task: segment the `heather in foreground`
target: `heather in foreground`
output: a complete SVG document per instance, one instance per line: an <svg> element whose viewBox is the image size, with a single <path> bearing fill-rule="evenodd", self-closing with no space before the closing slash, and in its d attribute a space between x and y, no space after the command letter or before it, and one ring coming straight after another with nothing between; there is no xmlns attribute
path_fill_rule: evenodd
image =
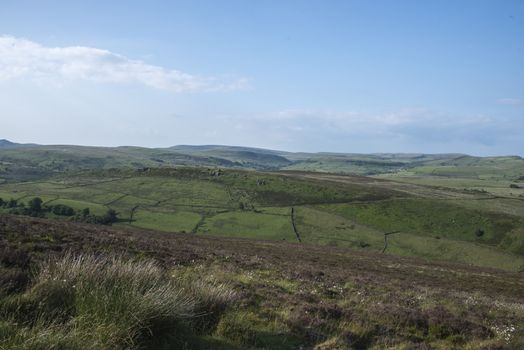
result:
<svg viewBox="0 0 524 350"><path fill-rule="evenodd" d="M507 350L524 348L524 281L519 273L346 249L279 242L207 237L193 234L174 234L24 217L0 215L0 349L190 349L255 350L432 349Z"/></svg>

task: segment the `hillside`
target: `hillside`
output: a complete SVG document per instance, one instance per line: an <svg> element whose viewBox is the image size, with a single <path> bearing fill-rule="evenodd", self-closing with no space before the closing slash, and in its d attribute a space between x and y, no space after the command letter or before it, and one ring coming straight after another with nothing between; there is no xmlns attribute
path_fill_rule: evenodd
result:
<svg viewBox="0 0 524 350"><path fill-rule="evenodd" d="M25 144L15 143L5 139L0 139L0 149L8 149L19 148L30 147L37 146L34 144Z"/></svg>
<svg viewBox="0 0 524 350"><path fill-rule="evenodd" d="M8 146L0 150L0 349L141 349L294 349L329 350L362 349L520 349L524 344L524 287L521 274L524 270L524 187L521 157L478 158L464 155L291 153L229 146L179 146L164 150L133 147L28 146L21 148Z"/></svg>
<svg viewBox="0 0 524 350"><path fill-rule="evenodd" d="M150 346L149 339L175 341L178 346L196 349L363 349L367 348L422 349L520 349L524 344L524 334L520 327L524 322L524 284L520 274L447 263L434 263L419 259L331 247L304 245L297 243L221 238L189 234L173 234L127 228L115 228L58 221L0 215L0 254L3 283L11 283L12 288L0 296L0 309L4 310L15 302L23 306L31 302L33 293L46 296L47 290L28 286L28 271L48 256L60 256L66 251L72 254L121 254L159 261L171 276L191 276L207 283L220 283L236 293L223 311L206 311L204 321L213 313L218 317L205 328L194 328L195 335L188 337L188 327L174 339L156 326L152 326L153 338L135 338L124 347L116 335L111 339L114 349ZM24 323L12 324L12 320L0 320L1 331L9 329L11 333L0 333L0 345L26 346L38 339L42 349L65 345L67 349L92 348L104 329L93 328L79 346L80 334L74 333L73 338L68 338L69 320L55 318L59 328L38 324L24 328ZM42 316L60 307L61 303L49 304L52 299L40 300ZM119 319L110 319L108 327L119 327ZM39 334L39 338L31 338L31 334ZM17 338L9 337L16 331Z"/></svg>
<svg viewBox="0 0 524 350"><path fill-rule="evenodd" d="M298 153L243 147L210 145L206 146L176 146L168 148L118 147L91 147L83 146L18 144L3 140L0 146L0 168L10 165L25 169L29 173L42 173L68 170L125 167L133 168L175 166L185 165L190 166L217 166L221 167L266 170L289 170L312 171L365 175L396 174L403 176L410 174L428 176L480 178L503 178L508 181L516 180L524 174L524 160L519 156L505 157L475 157L458 154L364 154L342 153Z"/></svg>
<svg viewBox="0 0 524 350"><path fill-rule="evenodd" d="M172 232L191 232L197 235L227 236L292 241L299 241L304 244L349 247L359 250L380 252L385 249L393 254L423 257L428 259L453 261L518 271L524 268L524 238L522 227L524 216L524 201L518 198L495 196L487 192L412 184L376 178L294 171L266 172L226 169L181 167L165 168L86 170L61 173L28 182L8 182L0 185L0 196L6 204L13 199L18 207L5 204L0 213L22 212L34 197L42 198L44 211L37 215L68 220L82 220L80 213L87 208L92 215L101 215L111 208L120 214L116 225L137 227ZM52 211L55 206L71 208L69 216L56 215ZM387 248L384 234L393 231L397 232L387 237Z"/></svg>
<svg viewBox="0 0 524 350"><path fill-rule="evenodd" d="M33 215L70 220L97 220L110 209L118 214L116 225L159 230L169 232L192 232L197 235L227 236L292 241L299 241L304 244L349 247L358 250L390 253L434 260L451 261L516 271L524 270L524 161L519 157L476 157L453 154L430 155L418 154L377 154L293 153L233 146L178 146L167 149L154 149L135 147L31 146L0 149L0 198L5 205L0 205L0 213L24 213L31 200L36 197L43 199L42 212ZM347 174L340 169L353 169L356 174ZM79 214L85 210L92 214L84 218ZM371 176L357 175L369 172L376 174Z"/></svg>

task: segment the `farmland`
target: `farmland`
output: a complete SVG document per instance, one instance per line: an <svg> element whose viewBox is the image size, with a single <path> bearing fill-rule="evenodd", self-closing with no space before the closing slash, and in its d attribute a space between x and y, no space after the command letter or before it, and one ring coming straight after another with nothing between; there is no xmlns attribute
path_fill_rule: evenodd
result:
<svg viewBox="0 0 524 350"><path fill-rule="evenodd" d="M524 268L524 237L522 233L523 201L517 197L494 195L496 191L476 192L462 186L446 186L407 180L403 177L366 177L350 175L333 175L315 172L277 171L261 171L183 166L172 168L149 168L133 170L129 168L67 171L43 178L24 182L10 181L0 185L0 198L12 199L23 202L35 197L42 198L44 206L64 204L78 211L88 207L91 213L100 215L110 208L120 213L116 225L158 230L172 233L185 232L202 235L240 237L297 242L298 238L291 225L293 219L302 243L344 247L377 252L384 250L385 240L384 233L399 231L389 237L385 253L459 262L516 271ZM479 183L472 181L472 186L476 189ZM459 185L464 185L467 179L462 179Z"/></svg>

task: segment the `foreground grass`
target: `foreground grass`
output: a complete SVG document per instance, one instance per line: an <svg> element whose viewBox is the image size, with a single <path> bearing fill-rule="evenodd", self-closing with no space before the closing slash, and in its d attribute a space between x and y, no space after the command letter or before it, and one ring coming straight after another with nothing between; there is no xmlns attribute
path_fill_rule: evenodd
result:
<svg viewBox="0 0 524 350"><path fill-rule="evenodd" d="M143 261L127 260L117 256L99 257L92 255L66 255L60 259L47 261L41 264L32 284L25 292L6 296L1 302L0 347L7 349L99 349L182 348L189 347L195 335L207 332L214 326L213 319L217 317L233 299L233 294L222 285L211 282L205 284L200 281L167 274L157 264L150 260Z"/></svg>
<svg viewBox="0 0 524 350"><path fill-rule="evenodd" d="M190 234L177 234L0 215L0 349L163 349L240 349L261 350L332 349L523 349L524 343L524 283L521 274L476 267L332 247L284 242L223 238ZM30 272L38 266L36 275Z"/></svg>

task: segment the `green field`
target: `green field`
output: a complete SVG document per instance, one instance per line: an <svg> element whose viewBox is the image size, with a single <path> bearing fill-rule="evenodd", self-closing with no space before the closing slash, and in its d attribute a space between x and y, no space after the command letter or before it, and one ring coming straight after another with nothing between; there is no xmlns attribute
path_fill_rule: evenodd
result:
<svg viewBox="0 0 524 350"><path fill-rule="evenodd" d="M385 245L384 232L400 231L388 237L386 253L452 261L515 270L524 269L523 202L517 198L494 196L488 193L467 191L468 186L477 187L480 181L489 181L492 185L504 180L444 179L437 183L422 177L389 176L385 179L298 172L263 172L227 169L178 167L174 168L151 168L146 171L129 169L85 170L60 173L37 180L21 182L16 180L0 184L0 198L7 200L13 198L25 203L37 196L42 198L45 206L61 204L69 206L78 212L87 207L92 214L101 215L110 208L119 212L117 225L173 232L191 232L196 235L226 236L299 242L292 225L291 209L294 208L294 220L302 244L339 246L362 250L382 251ZM6 207L1 212L10 212Z"/></svg>
<svg viewBox="0 0 524 350"><path fill-rule="evenodd" d="M265 213L236 211L223 213L219 213L208 218L204 222L199 228L199 233L238 237L265 239L285 240L292 241L296 240L295 234L293 233L289 215L285 215L287 210L283 209L280 214L274 213Z"/></svg>
<svg viewBox="0 0 524 350"><path fill-rule="evenodd" d="M34 197L42 198L44 206L66 205L78 213L87 207L93 215L103 215L109 208L118 211L117 225L172 232L191 232L196 235L226 236L288 241L305 244L349 247L359 250L383 251L385 245L384 232L399 231L388 237L386 253L452 261L515 270L524 269L524 160L519 157L475 157L459 154L378 154L296 153L241 147L217 146L179 146L161 149L130 147L104 148L100 147L18 145L11 144L0 150L0 197L6 201L14 198L25 205ZM298 238L293 229L293 219L298 232ZM4 207L0 211L6 213L12 210Z"/></svg>
<svg viewBox="0 0 524 350"><path fill-rule="evenodd" d="M131 226L169 232L190 232L196 225L199 221L200 217L197 213L185 211L165 212L158 212L139 209L134 215L131 224Z"/></svg>

